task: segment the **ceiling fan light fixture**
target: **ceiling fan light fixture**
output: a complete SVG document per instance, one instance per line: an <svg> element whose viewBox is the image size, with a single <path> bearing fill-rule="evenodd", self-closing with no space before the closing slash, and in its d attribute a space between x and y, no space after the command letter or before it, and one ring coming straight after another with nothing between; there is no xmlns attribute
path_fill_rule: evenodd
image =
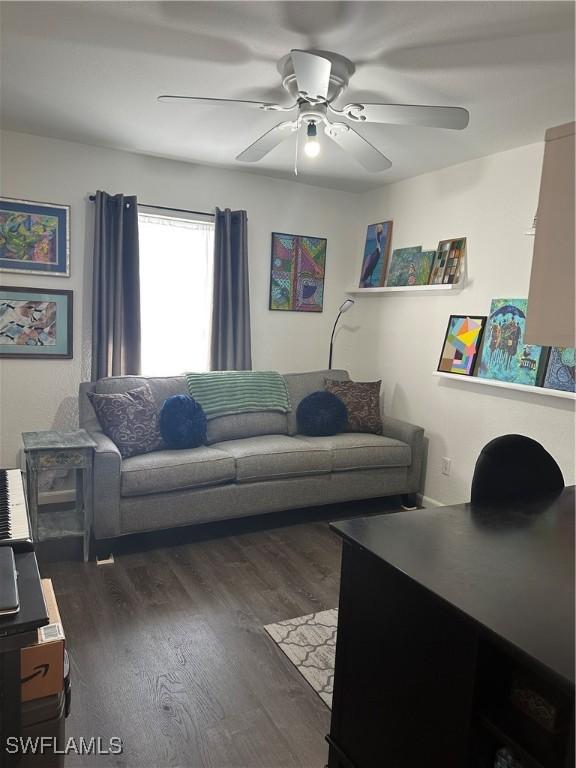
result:
<svg viewBox="0 0 576 768"><path fill-rule="evenodd" d="M317 129L315 121L309 121L307 128L307 137L304 149L305 154L309 157L314 158L320 154L321 147L317 137Z"/></svg>

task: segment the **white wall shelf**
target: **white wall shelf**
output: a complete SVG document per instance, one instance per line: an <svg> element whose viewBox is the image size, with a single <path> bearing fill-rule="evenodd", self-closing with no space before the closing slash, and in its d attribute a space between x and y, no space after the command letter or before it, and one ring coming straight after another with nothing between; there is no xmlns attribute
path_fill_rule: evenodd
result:
<svg viewBox="0 0 576 768"><path fill-rule="evenodd" d="M576 400L576 393L557 390L536 386L525 385L471 376L435 371L433 375L440 378L458 381L464 383L479 384L485 386L501 388L545 396L574 400Z"/></svg>
<svg viewBox="0 0 576 768"><path fill-rule="evenodd" d="M348 289L347 293L352 295L359 296L380 294L393 293L398 293L407 294L424 292L441 293L448 293L460 290L465 286L462 281L458 283L449 284L405 286L393 287L383 287L361 288L359 287Z"/></svg>

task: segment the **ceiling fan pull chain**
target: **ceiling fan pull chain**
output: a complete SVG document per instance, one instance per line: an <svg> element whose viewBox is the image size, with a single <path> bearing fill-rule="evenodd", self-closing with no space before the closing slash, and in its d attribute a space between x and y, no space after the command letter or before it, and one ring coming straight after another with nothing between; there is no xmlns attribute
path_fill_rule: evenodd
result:
<svg viewBox="0 0 576 768"><path fill-rule="evenodd" d="M294 175L297 176L298 174L298 154L299 148L300 130L300 126L298 123L296 130L296 146L295 150L294 171Z"/></svg>

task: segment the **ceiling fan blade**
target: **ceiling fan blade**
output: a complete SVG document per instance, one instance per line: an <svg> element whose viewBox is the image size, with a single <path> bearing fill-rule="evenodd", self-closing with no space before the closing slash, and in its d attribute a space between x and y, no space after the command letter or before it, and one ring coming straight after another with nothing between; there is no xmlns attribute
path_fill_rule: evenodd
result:
<svg viewBox="0 0 576 768"><path fill-rule="evenodd" d="M367 170L374 173L383 171L389 169L392 164L390 160L371 144L349 126L342 123L334 123L325 125L325 134L344 150L349 153Z"/></svg>
<svg viewBox="0 0 576 768"><path fill-rule="evenodd" d="M313 53L296 49L291 51L291 57L298 88L298 94L311 103L322 102L327 99L330 75L332 66L330 60Z"/></svg>
<svg viewBox="0 0 576 768"><path fill-rule="evenodd" d="M236 157L236 160L247 162L256 162L260 160L285 139L291 135L293 131L297 129L297 121L288 121L280 123L264 134Z"/></svg>
<svg viewBox="0 0 576 768"><path fill-rule="evenodd" d="M178 95L162 95L157 97L158 102L169 102L190 101L198 104L229 105L233 104L246 106L260 109L264 111L289 111L297 107L297 103L286 107L277 104L264 102L245 100L219 98L186 96Z"/></svg>
<svg viewBox="0 0 576 768"><path fill-rule="evenodd" d="M434 127L458 130L466 128L469 121L469 114L466 109L458 107L413 105L379 104L350 104L337 111L338 115L343 113L348 119L359 122L367 122Z"/></svg>

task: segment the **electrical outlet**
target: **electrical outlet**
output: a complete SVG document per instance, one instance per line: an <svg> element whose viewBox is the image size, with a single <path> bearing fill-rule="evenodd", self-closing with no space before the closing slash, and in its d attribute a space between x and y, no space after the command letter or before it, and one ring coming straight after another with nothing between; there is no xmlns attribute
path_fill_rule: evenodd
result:
<svg viewBox="0 0 576 768"><path fill-rule="evenodd" d="M446 457L442 457L441 462L441 472L443 475L450 476L451 472L451 462L452 462L451 458Z"/></svg>

